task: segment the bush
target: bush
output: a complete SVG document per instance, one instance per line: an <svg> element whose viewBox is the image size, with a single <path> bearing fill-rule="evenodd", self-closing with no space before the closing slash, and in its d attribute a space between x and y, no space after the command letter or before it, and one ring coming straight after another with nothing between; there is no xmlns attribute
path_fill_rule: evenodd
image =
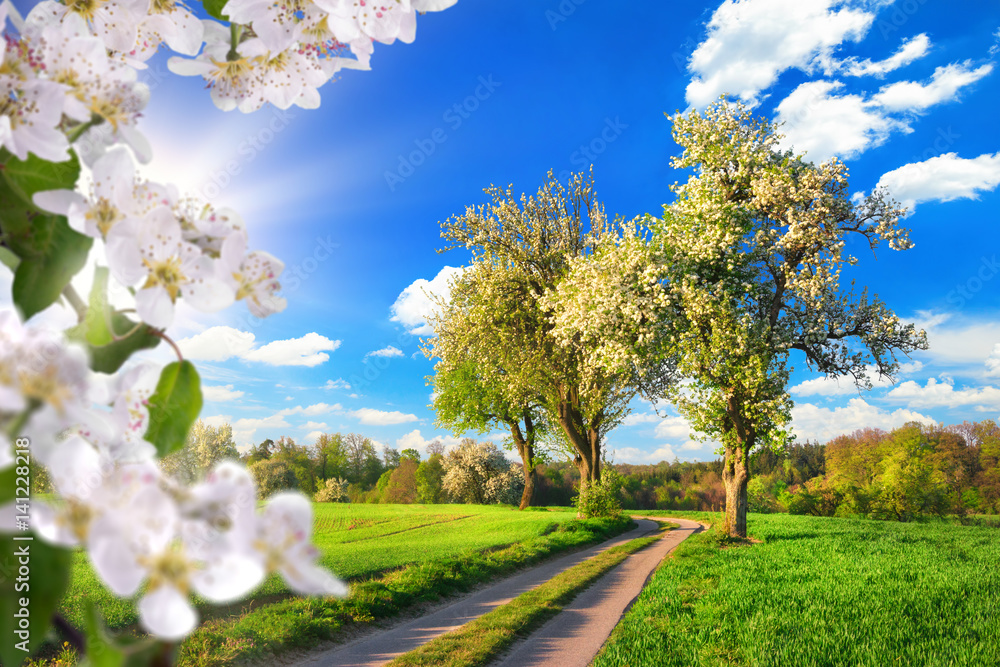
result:
<svg viewBox="0 0 1000 667"><path fill-rule="evenodd" d="M473 504L508 502L504 499L515 497L519 500L520 490L515 490L514 485L518 483L523 484L519 474L512 471L517 470L516 466L512 466L500 450L491 442L478 442L468 438L463 440L459 447L448 452L442 462L444 473L442 487L449 497L458 502Z"/></svg>
<svg viewBox="0 0 1000 667"><path fill-rule="evenodd" d="M325 485L315 494L314 499L317 502L348 502L348 482L340 478L331 478L326 480Z"/></svg>
<svg viewBox="0 0 1000 667"><path fill-rule="evenodd" d="M581 515L588 518L600 517L619 518L622 513L622 506L619 498L623 480L622 476L611 466L606 466L598 483L584 487L574 500L574 504Z"/></svg>
<svg viewBox="0 0 1000 667"><path fill-rule="evenodd" d="M265 498L279 491L290 489L298 489L299 481L295 473L287 463L281 460L271 459L264 459L251 464L248 469L253 477L259 491L260 498Z"/></svg>

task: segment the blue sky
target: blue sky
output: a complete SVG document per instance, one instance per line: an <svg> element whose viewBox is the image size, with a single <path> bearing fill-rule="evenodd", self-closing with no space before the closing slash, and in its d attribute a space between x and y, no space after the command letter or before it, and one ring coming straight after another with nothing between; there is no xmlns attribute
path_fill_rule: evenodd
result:
<svg viewBox="0 0 1000 667"><path fill-rule="evenodd" d="M320 109L221 113L198 80L170 75L162 61L151 62L152 101L140 126L154 147L149 173L242 213L253 245L284 259L287 311L260 322L238 307L213 316L183 311L170 332L201 370L206 391L204 419L231 422L239 445L285 435L310 444L319 432L356 431L399 449L455 437L435 427L425 378L433 369L417 348L425 306L420 287L442 287L449 272L469 259L459 250L440 255L439 221L485 200L483 188L495 183L534 193L550 168L558 174L593 166L597 192L610 214L660 214L671 184L682 177L668 166L676 150L665 114L705 104L725 91L740 97L762 114L784 120L789 142L817 162L835 154L849 164L852 190L869 193L880 182L915 210L907 219L916 247L908 252L862 252L853 277L881 296L902 318L927 328L932 349L914 356L895 386L880 386L860 396L852 385L821 379L793 357L794 426L800 437L821 440L865 426L894 427L912 419L950 423L1000 416L1000 236L999 229L1000 135L996 122L1000 9L998 3L854 2L779 0L709 3L460 0L451 10L420 16L414 44L377 45L370 72L346 71L323 89ZM713 445L690 441L686 423L667 409L666 420L637 400L632 416L609 436L608 446L619 463L714 459Z"/></svg>

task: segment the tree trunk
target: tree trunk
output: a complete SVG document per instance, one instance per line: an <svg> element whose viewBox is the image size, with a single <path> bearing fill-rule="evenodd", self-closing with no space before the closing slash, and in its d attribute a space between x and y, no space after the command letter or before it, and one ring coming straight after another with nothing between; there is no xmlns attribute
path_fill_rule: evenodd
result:
<svg viewBox="0 0 1000 667"><path fill-rule="evenodd" d="M601 419L600 414L587 424L580 408L579 393L574 387L564 393L560 390L560 401L558 407L558 421L574 450L574 463L581 475L580 488L581 494L590 485L600 482L601 444L599 428Z"/></svg>
<svg viewBox="0 0 1000 667"><path fill-rule="evenodd" d="M723 480L726 491L726 512L724 528L725 533L732 537L747 538L747 512L748 508L747 487L750 476L748 461L749 448L741 445L734 447L726 447L723 474Z"/></svg>
<svg viewBox="0 0 1000 667"><path fill-rule="evenodd" d="M525 425L525 430L522 435L518 421L508 421L512 436L522 460L522 467L524 479L524 488L518 509L523 510L531 505L537 480L537 474L534 464L534 444L536 436L534 424L529 409L522 412Z"/></svg>
<svg viewBox="0 0 1000 667"><path fill-rule="evenodd" d="M537 472L533 466L524 469L524 488L519 507L520 510L524 510L532 504L537 477Z"/></svg>

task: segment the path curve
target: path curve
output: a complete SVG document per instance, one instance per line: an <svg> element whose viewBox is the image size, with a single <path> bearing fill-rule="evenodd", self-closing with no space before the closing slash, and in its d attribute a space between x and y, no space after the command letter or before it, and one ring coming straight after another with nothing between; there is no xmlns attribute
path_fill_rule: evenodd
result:
<svg viewBox="0 0 1000 667"><path fill-rule="evenodd" d="M501 667L533 667L537 666L584 667L590 664L627 610L638 596L661 561L687 537L704 529L700 523L680 518L654 517L658 520L677 523L680 527L670 531L654 544L631 555L578 595L568 606L525 639L515 644L501 658L489 664ZM649 518L634 516L637 520Z"/></svg>
<svg viewBox="0 0 1000 667"><path fill-rule="evenodd" d="M454 630L503 604L549 580L561 572L589 558L599 552L655 531L659 526L653 521L637 517L638 527L592 547L551 560L480 590L434 612L384 630L374 632L352 641L312 655L294 663L298 667L374 667L382 665L438 636ZM628 557L622 565L628 563L637 556L659 548L664 541L674 538L675 530L650 547ZM640 591L647 575L641 574L638 582ZM668 519L677 523L694 523L676 519ZM650 572L659 560L649 566ZM619 571L620 565L610 572ZM556 616L561 619L565 611ZM684 531L685 538L691 531Z"/></svg>

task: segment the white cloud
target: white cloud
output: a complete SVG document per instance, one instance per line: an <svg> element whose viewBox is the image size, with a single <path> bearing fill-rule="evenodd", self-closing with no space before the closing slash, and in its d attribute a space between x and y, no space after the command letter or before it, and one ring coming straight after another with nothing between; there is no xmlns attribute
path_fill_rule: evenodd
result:
<svg viewBox="0 0 1000 667"><path fill-rule="evenodd" d="M255 337L253 333L243 331L227 326L215 326L193 336L177 341L178 346L185 357L192 360L215 361L222 361L235 357L241 357L252 350L255 344Z"/></svg>
<svg viewBox="0 0 1000 667"><path fill-rule="evenodd" d="M351 385L340 377L336 380L329 380L329 378L323 388L329 390L351 390Z"/></svg>
<svg viewBox="0 0 1000 667"><path fill-rule="evenodd" d="M809 71L818 66L828 69L833 66L832 55L837 46L847 40L858 41L866 34L874 18L874 14L853 8L834 8L842 4L839 0L726 0L713 14L708 24L708 35L691 56L688 69L694 75L685 92L688 103L696 107L705 106L727 92L737 95L750 105L757 105L759 92L774 84L783 71L793 68Z"/></svg>
<svg viewBox="0 0 1000 667"><path fill-rule="evenodd" d="M293 415L315 416L321 414L342 414L342 406L338 404L317 403L306 407L298 406L283 409L267 417L261 418L242 418L232 423L234 438L238 444L253 444L255 432L259 429L265 429L292 428L292 425L284 418ZM308 421L305 425L297 428L318 430L327 428L327 424L323 422Z"/></svg>
<svg viewBox="0 0 1000 667"><path fill-rule="evenodd" d="M623 419L622 425L629 426L645 423L655 423L661 421L662 417L652 412L642 413L638 413L632 412ZM433 400L434 394L432 394L432 402Z"/></svg>
<svg viewBox="0 0 1000 667"><path fill-rule="evenodd" d="M385 357L389 358L394 357L403 357L404 355L402 351L394 346L390 345L381 349L368 352L364 357L367 358L372 356L377 357Z"/></svg>
<svg viewBox="0 0 1000 667"><path fill-rule="evenodd" d="M296 406L292 408L286 408L281 410L277 414L284 416L299 414L307 416L312 416L331 413L338 414L342 413L342 406L338 403L332 405L324 403L317 403L305 407L301 406Z"/></svg>
<svg viewBox="0 0 1000 667"><path fill-rule="evenodd" d="M247 445L254 444L254 435L258 429L269 428L267 429L287 428L291 426L280 412L265 418L241 418L232 423L233 435L236 442L241 445Z"/></svg>
<svg viewBox="0 0 1000 667"><path fill-rule="evenodd" d="M858 395L859 391L851 376L835 377L822 376L817 378L806 380L790 388L788 392L794 396L835 396ZM873 389L893 386L887 378L879 377L875 366L866 366L866 372L872 384ZM921 362L914 362L910 364L900 364L899 374L914 372L922 367Z"/></svg>
<svg viewBox="0 0 1000 667"><path fill-rule="evenodd" d="M985 362L987 377L1000 377L1000 343L998 343L987 358Z"/></svg>
<svg viewBox="0 0 1000 667"><path fill-rule="evenodd" d="M885 174L880 178L878 186L887 188L892 196L913 211L917 203L932 201L946 202L958 199L977 199L980 192L993 191L1000 182L1000 152L992 154L984 154L972 159L959 158L956 153L948 153L920 162L908 164Z"/></svg>
<svg viewBox="0 0 1000 667"><path fill-rule="evenodd" d="M243 391L233 389L234 385L230 384L222 386L208 386L204 385L201 387L204 400L218 402L222 402L239 399L244 395Z"/></svg>
<svg viewBox="0 0 1000 667"><path fill-rule="evenodd" d="M691 429L689 424L683 417L677 416L664 418L656 427L654 433L656 438L679 439L689 439L691 434Z"/></svg>
<svg viewBox="0 0 1000 667"><path fill-rule="evenodd" d="M438 295L446 301L450 298L450 291L449 282L457 278L466 268L458 267L444 266L433 280L418 279L402 291L391 308L392 314L390 321L398 322L405 326L411 334L420 335L433 335L433 329L427 324L426 320L434 311L435 307L430 295Z"/></svg>
<svg viewBox="0 0 1000 667"><path fill-rule="evenodd" d="M971 61L966 61L936 68L929 83L921 83L910 81L897 82L884 87L871 99L874 103L889 111L921 111L937 104L954 100L960 89L973 83L989 74L994 67L989 63L973 70Z"/></svg>
<svg viewBox="0 0 1000 667"><path fill-rule="evenodd" d="M928 336L929 351L918 353L931 358L932 363L937 366L949 365L958 366L970 366L969 370L981 370L983 362L991 356L1000 337L1000 322L964 321L938 317L924 310L923 315L931 319L917 325L925 328Z"/></svg>
<svg viewBox="0 0 1000 667"><path fill-rule="evenodd" d="M856 58L848 58L840 63L840 69L850 76L862 76L873 75L879 77L883 76L887 73L905 66L927 54L930 46L930 41L926 34L922 33L904 42L898 50L890 57L880 61L874 61L867 59L860 61Z"/></svg>
<svg viewBox="0 0 1000 667"><path fill-rule="evenodd" d="M614 463L623 463L640 464L657 463L661 461L665 461L672 462L677 456L675 452L671 446L665 444L652 451L631 447L608 447Z"/></svg>
<svg viewBox="0 0 1000 667"><path fill-rule="evenodd" d="M311 367L321 364L329 359L329 355L324 351L335 351L341 344L340 340L331 340L315 332L311 332L297 339L280 340L269 343L244 355L244 360L257 361L277 366L304 366Z"/></svg>
<svg viewBox="0 0 1000 667"><path fill-rule="evenodd" d="M419 421L419 419L416 415L403 413L398 411L384 411L368 408L362 408L346 413L358 419L362 424L373 425L388 425Z"/></svg>
<svg viewBox="0 0 1000 667"><path fill-rule="evenodd" d="M827 408L808 403L797 404L791 409L792 427L799 441L807 440L816 440L824 442L843 434L849 434L859 429L869 427L891 430L911 421L917 421L928 424L936 424L935 420L923 414L906 409L900 409L890 412L869 404L863 398L851 398L845 407Z"/></svg>
<svg viewBox="0 0 1000 667"><path fill-rule="evenodd" d="M789 393L794 396L840 396L854 394L858 394L858 389L852 380L844 378L842 382L841 378L824 376L822 377L806 380L790 388Z"/></svg>
<svg viewBox="0 0 1000 667"><path fill-rule="evenodd" d="M1000 389L991 386L957 389L949 382L940 382L930 377L924 387L913 381L908 381L901 384L888 393L887 398L906 402L907 406L913 408L938 408L943 407L954 408L962 406L977 406L981 408L1000 409Z"/></svg>
<svg viewBox="0 0 1000 667"><path fill-rule="evenodd" d="M317 430L306 433L305 440L314 443L323 435L323 431Z"/></svg>
<svg viewBox="0 0 1000 667"><path fill-rule="evenodd" d="M913 322L917 330L924 329L929 331L939 326L952 318L952 314L945 312L935 312L931 310L917 310Z"/></svg>
<svg viewBox="0 0 1000 667"><path fill-rule="evenodd" d="M435 437L429 440L424 438L418 428L396 439L396 449L401 450L409 448L415 449L420 452L422 456L426 456L427 452L427 446L436 440L440 441L444 445L447 450L457 447L460 442L460 438L448 435Z"/></svg>
<svg viewBox="0 0 1000 667"><path fill-rule="evenodd" d="M328 360L329 356L324 351L334 351L342 344L339 340L333 341L312 331L300 338L274 341L257 348L254 334L226 326L215 326L193 336L179 340L177 344L186 358L205 361L223 361L234 358L265 363L278 366L315 366Z"/></svg>
<svg viewBox="0 0 1000 667"><path fill-rule="evenodd" d="M781 145L785 148L794 148L796 153L807 152L810 160L819 163L833 156L848 159L885 142L893 131L911 132L905 123L886 116L883 111L857 94L835 94L845 86L842 82L819 80L801 84L777 106L777 121L783 123L779 131L784 135Z"/></svg>
<svg viewBox="0 0 1000 667"><path fill-rule="evenodd" d="M227 415L212 415L214 416L200 417L201 421L207 426L217 428L231 423L231 417Z"/></svg>

